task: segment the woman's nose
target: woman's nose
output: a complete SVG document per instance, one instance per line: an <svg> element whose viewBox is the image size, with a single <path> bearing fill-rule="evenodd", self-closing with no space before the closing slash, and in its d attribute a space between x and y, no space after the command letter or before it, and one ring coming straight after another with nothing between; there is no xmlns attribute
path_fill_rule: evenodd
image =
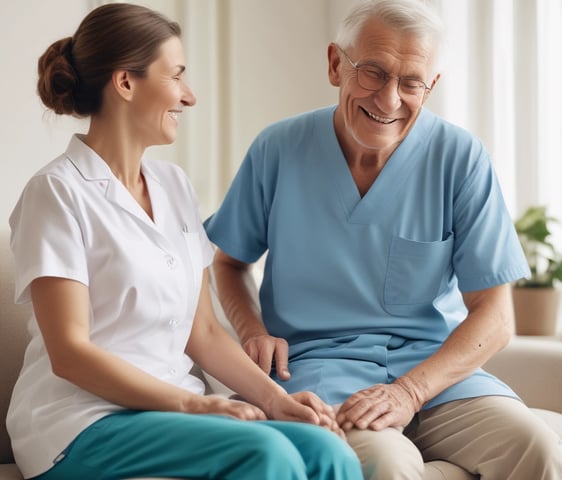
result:
<svg viewBox="0 0 562 480"><path fill-rule="evenodd" d="M194 93L188 85L184 83L184 90L181 101L183 105L188 106L194 106L196 103L196 97Z"/></svg>

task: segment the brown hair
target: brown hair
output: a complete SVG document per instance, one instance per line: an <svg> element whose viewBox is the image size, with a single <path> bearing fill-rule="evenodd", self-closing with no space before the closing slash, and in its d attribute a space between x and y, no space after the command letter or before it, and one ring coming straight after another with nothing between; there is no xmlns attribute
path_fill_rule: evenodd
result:
<svg viewBox="0 0 562 480"><path fill-rule="evenodd" d="M141 6L123 3L102 5L90 12L81 23L73 37L64 38L51 44L38 60L38 93L43 103L57 114L69 114L79 117L84 117L100 112L103 89L109 81L113 72L118 69L124 69L143 77L148 67L157 57L160 45L170 37L182 35L178 24L169 20L157 12Z"/></svg>

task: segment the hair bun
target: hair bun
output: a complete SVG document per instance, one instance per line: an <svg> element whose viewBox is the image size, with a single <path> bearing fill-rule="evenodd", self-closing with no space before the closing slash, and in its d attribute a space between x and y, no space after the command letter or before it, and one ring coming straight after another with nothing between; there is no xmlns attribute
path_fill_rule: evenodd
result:
<svg viewBox="0 0 562 480"><path fill-rule="evenodd" d="M75 102L74 97L79 80L75 71L72 65L72 37L67 37L51 44L39 59L38 64L38 73L39 75L37 87L38 93L45 106L51 109L58 114L76 114Z"/></svg>

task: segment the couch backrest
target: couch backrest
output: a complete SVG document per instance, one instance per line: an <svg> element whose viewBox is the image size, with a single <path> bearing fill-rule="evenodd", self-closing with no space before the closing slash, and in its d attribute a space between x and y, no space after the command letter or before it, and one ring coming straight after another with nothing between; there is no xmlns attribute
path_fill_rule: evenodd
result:
<svg viewBox="0 0 562 480"><path fill-rule="evenodd" d="M6 431L5 419L13 387L22 365L24 351L28 341L26 325L31 311L31 305L14 305L14 266L13 257L9 247L9 229L0 227L0 370L0 463L13 463L13 457L9 438Z"/></svg>

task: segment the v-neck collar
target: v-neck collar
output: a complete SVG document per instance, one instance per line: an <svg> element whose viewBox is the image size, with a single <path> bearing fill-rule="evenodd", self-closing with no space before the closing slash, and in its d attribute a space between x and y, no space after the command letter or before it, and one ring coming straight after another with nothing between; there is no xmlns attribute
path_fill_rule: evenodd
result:
<svg viewBox="0 0 562 480"><path fill-rule="evenodd" d="M363 224L376 224L377 212L386 211L399 203L403 184L417 167L420 163L419 149L423 139L434 122L431 114L423 108L412 129L391 156L375 181L365 195L361 197L336 136L333 119L337 106L333 106L324 118L320 131L330 132L323 144L327 150L325 156L331 160L327 169L335 185L344 208L346 217L350 223Z"/></svg>

